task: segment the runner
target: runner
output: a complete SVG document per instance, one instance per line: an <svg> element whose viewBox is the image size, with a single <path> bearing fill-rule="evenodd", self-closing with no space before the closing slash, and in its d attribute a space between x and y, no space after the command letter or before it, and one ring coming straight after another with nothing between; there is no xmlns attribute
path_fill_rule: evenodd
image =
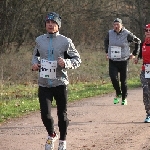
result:
<svg viewBox="0 0 150 150"><path fill-rule="evenodd" d="M67 73L67 69L75 69L80 66L81 61L80 56L74 45L70 39L58 33L61 26L61 17L56 12L50 12L45 18L45 23L47 34L42 35L36 38L36 45L33 53L32 64L32 70L35 71L40 70L38 81L39 87L38 91L39 103L40 101L41 118L45 127L48 133L48 138L45 145L45 150L54 150L54 143L58 136L54 130L54 121L51 115L51 103L54 97L56 101L57 106L58 124L60 134L58 150L66 150L66 141L67 129L69 122L67 115L67 86L69 83ZM38 57L40 57L40 65L39 62Z"/></svg>
<svg viewBox="0 0 150 150"><path fill-rule="evenodd" d="M146 123L150 123L150 24L147 24L145 27L144 32L145 30L145 38L143 42L141 43L140 52L138 57L139 59L143 59L142 72L141 70L140 79L142 84L143 92L143 102L145 106L146 113L146 115L147 113L146 118L144 122ZM136 59L135 61L136 65L138 63L138 59Z"/></svg>
<svg viewBox="0 0 150 150"><path fill-rule="evenodd" d="M113 23L113 28L115 29L109 30L109 31L104 41L106 56L109 60L109 74L114 88L116 93L116 97L114 99L114 104L115 104L119 103L119 99L122 98L122 105L127 105L127 94L128 96L127 89L127 71L128 63L129 59L135 58L135 56L139 54L140 47L140 43L141 43L140 39L138 38L129 31L123 27L122 20L118 18L116 18ZM134 42L136 43L135 49L132 54L130 51L130 43L131 43ZM120 75L121 89L119 83L118 73L120 73Z"/></svg>

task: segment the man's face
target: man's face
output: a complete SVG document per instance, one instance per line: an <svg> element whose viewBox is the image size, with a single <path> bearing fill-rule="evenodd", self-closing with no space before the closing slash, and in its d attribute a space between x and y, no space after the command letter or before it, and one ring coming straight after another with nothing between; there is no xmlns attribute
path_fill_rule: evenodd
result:
<svg viewBox="0 0 150 150"><path fill-rule="evenodd" d="M145 31L145 35L146 37L150 37L150 28L146 28Z"/></svg>
<svg viewBox="0 0 150 150"><path fill-rule="evenodd" d="M114 22L113 27L116 32L119 33L122 28L122 24L118 22Z"/></svg>
<svg viewBox="0 0 150 150"><path fill-rule="evenodd" d="M55 21L51 20L47 20L46 23L46 29L48 33L54 33L58 32L59 28L58 29L58 25Z"/></svg>

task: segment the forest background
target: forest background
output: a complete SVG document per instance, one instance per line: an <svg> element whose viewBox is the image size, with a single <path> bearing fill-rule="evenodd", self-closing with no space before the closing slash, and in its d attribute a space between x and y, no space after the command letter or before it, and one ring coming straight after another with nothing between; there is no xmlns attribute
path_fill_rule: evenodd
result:
<svg viewBox="0 0 150 150"><path fill-rule="evenodd" d="M60 14L62 18L62 26L60 30L60 33L72 39L72 40L81 56L82 62L81 66L76 70L69 70L69 75L70 85L84 83L84 85L88 83L92 84L94 88L96 83L105 84L110 83L108 72L108 62L105 58L104 45L104 39L109 29L112 29L113 20L118 17L122 19L124 26L142 40L144 37L144 26L148 23L150 23L150 0L74 0L33 0L35 1L27 0L1 0L0 3L0 62L0 101L6 101L14 99L23 98L29 99L37 97L37 91L32 89L37 88L37 72L31 72L31 62L32 54L35 44L35 38L40 35L46 33L45 29L44 18L48 12L54 11ZM140 65L135 65L130 61L128 75L129 79L135 79L139 80ZM131 53L134 49L134 44L131 44ZM0 103L0 108L4 107L3 103ZM19 106L21 105L15 102L15 106ZM79 90L74 88L74 91Z"/></svg>

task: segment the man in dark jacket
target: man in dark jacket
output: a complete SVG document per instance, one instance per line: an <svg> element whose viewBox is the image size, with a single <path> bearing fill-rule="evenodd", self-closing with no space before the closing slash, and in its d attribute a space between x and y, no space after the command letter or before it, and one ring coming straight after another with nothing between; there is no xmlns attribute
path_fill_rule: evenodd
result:
<svg viewBox="0 0 150 150"><path fill-rule="evenodd" d="M116 96L114 99L114 104L120 103L119 102L119 98L122 98L122 105L127 105L127 72L128 60L131 58L135 58L135 57L139 52L141 40L138 38L129 31L123 27L122 20L118 18L116 18L113 23L113 25L114 29L110 30L109 31L104 41L106 56L109 60L109 74L114 88L116 92ZM130 43L132 43L133 42L137 44L136 48L133 52L132 54L130 51ZM120 74L121 87L120 88L118 74L119 72Z"/></svg>

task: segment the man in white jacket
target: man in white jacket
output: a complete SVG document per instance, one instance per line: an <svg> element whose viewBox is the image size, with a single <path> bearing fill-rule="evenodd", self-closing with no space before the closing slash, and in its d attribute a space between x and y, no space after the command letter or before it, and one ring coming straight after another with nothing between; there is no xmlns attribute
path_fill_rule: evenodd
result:
<svg viewBox="0 0 150 150"><path fill-rule="evenodd" d="M50 12L45 18L45 25L47 33L36 38L36 45L34 49L32 61L32 71L39 71L38 85L39 84L38 94L40 105L41 114L41 118L46 129L48 133L48 138L45 145L45 150L54 150L54 142L58 137L54 130L54 121L51 115L51 103L54 97L56 101L57 106L58 124L60 134L58 150L66 150L66 141L67 129L69 122L67 116L67 84L69 84L67 73L67 69L75 69L80 66L81 61L80 56L73 43L72 44L72 40L58 33L61 26L61 17L56 12ZM40 61L39 63L38 57L40 57Z"/></svg>
<svg viewBox="0 0 150 150"><path fill-rule="evenodd" d="M105 50L107 57L109 60L109 74L114 88L116 93L116 96L113 101L114 104L118 104L120 99L122 99L121 104L122 105L127 105L127 94L128 96L127 89L127 72L128 62L130 58L134 58L139 53L141 40L134 35L122 25L122 20L118 18L116 18L113 23L113 29L109 31L104 41ZM130 51L130 44L134 42L136 44L135 48L133 52ZM120 73L120 82L119 81L118 73ZM121 81L121 86L120 88L120 83ZM131 54L132 52L132 56Z"/></svg>

